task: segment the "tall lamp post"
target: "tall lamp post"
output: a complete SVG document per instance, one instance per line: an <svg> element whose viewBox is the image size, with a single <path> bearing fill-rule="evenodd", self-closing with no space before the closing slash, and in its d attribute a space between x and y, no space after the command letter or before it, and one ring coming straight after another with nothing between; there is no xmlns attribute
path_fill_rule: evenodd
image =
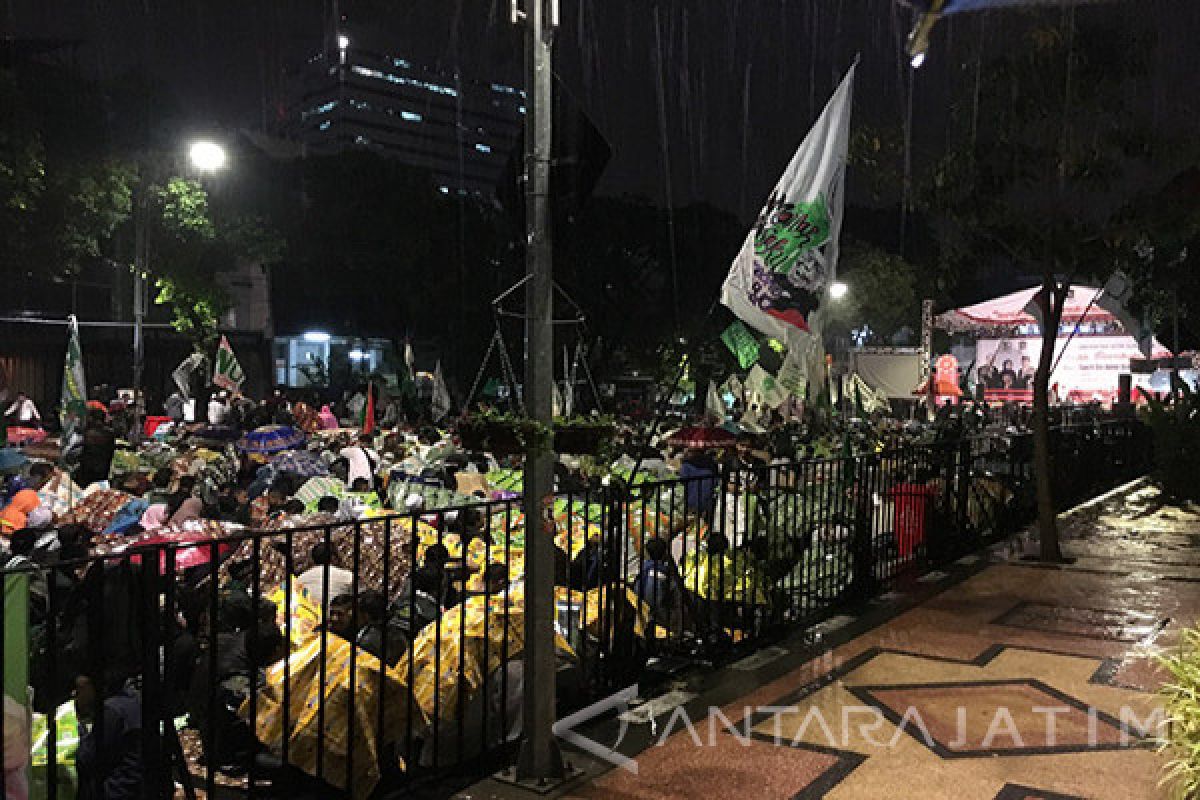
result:
<svg viewBox="0 0 1200 800"><path fill-rule="evenodd" d="M134 439L140 441L146 410L143 387L144 379L144 320L148 303L147 288L148 266L146 228L146 216L148 208L148 192L150 177L143 168L138 190L138 196L135 208L135 252L133 313L134 317L133 338L133 386L135 406L135 423L132 433ZM203 173L212 173L224 168L228 159L224 148L219 144L210 140L195 140L188 148L188 160L193 169Z"/></svg>

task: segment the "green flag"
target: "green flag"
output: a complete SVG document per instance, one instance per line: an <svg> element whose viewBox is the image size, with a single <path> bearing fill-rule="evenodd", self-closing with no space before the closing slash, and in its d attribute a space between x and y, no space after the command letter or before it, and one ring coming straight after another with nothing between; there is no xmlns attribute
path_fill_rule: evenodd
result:
<svg viewBox="0 0 1200 800"><path fill-rule="evenodd" d="M741 369L747 369L758 360L760 349L757 339L739 319L733 322L721 335L721 340L737 359Z"/></svg>
<svg viewBox="0 0 1200 800"><path fill-rule="evenodd" d="M69 319L69 337L65 357L59 417L63 430L63 449L67 448L75 431L81 427L86 417L87 410L86 383L78 332L78 322L73 314Z"/></svg>
<svg viewBox="0 0 1200 800"><path fill-rule="evenodd" d="M232 392L238 392L244 380L244 373L226 337L222 335L214 363L214 370L212 380L212 384Z"/></svg>

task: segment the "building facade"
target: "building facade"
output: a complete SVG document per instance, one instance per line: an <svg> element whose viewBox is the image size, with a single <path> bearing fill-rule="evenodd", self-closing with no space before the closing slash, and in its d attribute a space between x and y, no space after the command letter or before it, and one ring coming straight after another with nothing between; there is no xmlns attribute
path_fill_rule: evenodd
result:
<svg viewBox="0 0 1200 800"><path fill-rule="evenodd" d="M349 27L328 36L324 51L313 55L289 77L291 85L281 134L302 144L309 154L327 154L353 147L368 148L412 166L428 170L440 192L492 196L520 132L525 111L525 91L503 83L488 83L465 79L459 73L441 71L422 65L389 47L378 34Z"/></svg>

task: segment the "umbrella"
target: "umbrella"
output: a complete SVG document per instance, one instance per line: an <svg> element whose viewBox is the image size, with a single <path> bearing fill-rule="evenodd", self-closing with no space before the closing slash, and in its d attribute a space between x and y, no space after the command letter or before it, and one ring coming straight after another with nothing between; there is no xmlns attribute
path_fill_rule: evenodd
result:
<svg viewBox="0 0 1200 800"><path fill-rule="evenodd" d="M278 472L292 473L307 478L329 475L329 469L321 460L319 454L305 450L287 450L279 453L272 459L272 463Z"/></svg>
<svg viewBox="0 0 1200 800"><path fill-rule="evenodd" d="M311 478L303 484L294 496L306 505L307 510L315 511L318 503L322 497L331 496L340 499L345 496L347 490L345 485L340 479L330 476L317 476Z"/></svg>
<svg viewBox="0 0 1200 800"><path fill-rule="evenodd" d="M682 428L669 436L667 440L671 446L689 448L725 448L734 446L736 442L736 436L725 429L705 426L690 426Z"/></svg>
<svg viewBox="0 0 1200 800"><path fill-rule="evenodd" d="M238 442L238 448L246 453L259 454L265 455L292 449L301 445L307 440L304 433L289 426L275 425L268 425L256 429L244 435Z"/></svg>

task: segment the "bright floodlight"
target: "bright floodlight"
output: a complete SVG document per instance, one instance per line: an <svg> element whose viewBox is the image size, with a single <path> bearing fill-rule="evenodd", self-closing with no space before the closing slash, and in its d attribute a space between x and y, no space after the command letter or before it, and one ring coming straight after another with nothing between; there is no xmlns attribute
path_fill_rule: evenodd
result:
<svg viewBox="0 0 1200 800"><path fill-rule="evenodd" d="M839 281L831 284L829 290L831 298L837 300L843 298L848 292L848 285Z"/></svg>
<svg viewBox="0 0 1200 800"><path fill-rule="evenodd" d="M337 38L337 42L339 50L345 51L349 48L350 44L350 40L348 36L344 34L338 34Z"/></svg>
<svg viewBox="0 0 1200 800"><path fill-rule="evenodd" d="M227 159L224 148L215 142L204 140L192 143L189 152L189 158L194 167L203 171L215 171L224 167Z"/></svg>
<svg viewBox="0 0 1200 800"><path fill-rule="evenodd" d="M353 361L361 361L366 360L369 356L369 354L359 349L354 349L349 351L348 358Z"/></svg>
<svg viewBox="0 0 1200 800"><path fill-rule="evenodd" d="M330 341L331 335L328 333L320 331L309 331L303 333L302 337L304 341L312 343L326 343Z"/></svg>
<svg viewBox="0 0 1200 800"><path fill-rule="evenodd" d="M910 64L913 69L918 69L922 66L926 59L926 52L921 52L914 55L911 59Z"/></svg>

